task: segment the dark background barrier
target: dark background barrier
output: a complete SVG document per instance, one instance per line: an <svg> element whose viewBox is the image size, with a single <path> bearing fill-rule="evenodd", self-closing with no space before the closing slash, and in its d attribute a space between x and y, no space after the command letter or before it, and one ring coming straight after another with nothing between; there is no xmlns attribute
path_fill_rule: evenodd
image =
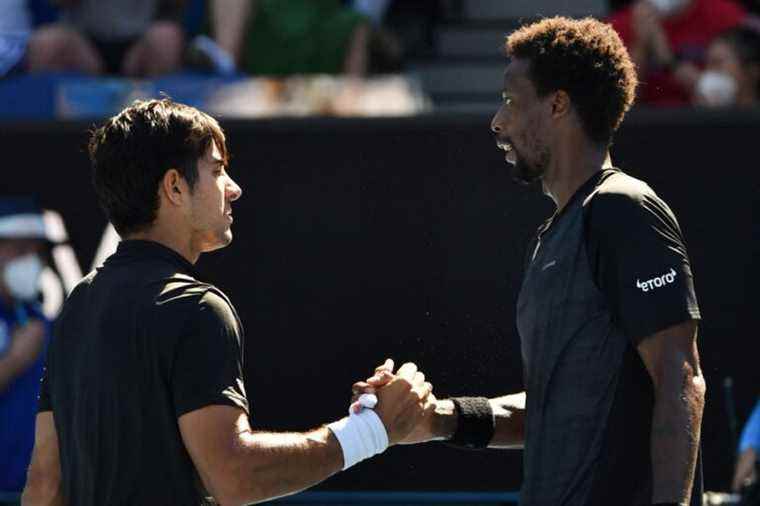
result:
<svg viewBox="0 0 760 506"><path fill-rule="evenodd" d="M247 333L247 380L256 428L306 429L344 414L353 381L366 377L386 356L418 362L441 395L509 393L521 389L520 347L514 323L514 309L525 245L539 223L551 213L551 203L534 190L515 186L488 130L488 114L373 120L307 119L224 123L233 157L231 172L245 192L235 206L234 242L229 248L204 256L198 264L205 275L228 293L240 311ZM726 488L732 469L732 452L721 384L724 377L733 376L740 420L746 417L758 393L756 289L758 278L758 193L760 182L755 154L760 115L639 111L628 119L612 150L616 165L648 181L677 213L687 241L703 315L700 350L709 393L702 438L708 488ZM2 194L36 193L44 206L61 211L83 270L89 270L105 224L91 188L85 148L87 123L0 124L0 148L4 163ZM324 490L514 490L521 483L520 452L468 452L434 444L416 448L400 447L327 481Z"/></svg>

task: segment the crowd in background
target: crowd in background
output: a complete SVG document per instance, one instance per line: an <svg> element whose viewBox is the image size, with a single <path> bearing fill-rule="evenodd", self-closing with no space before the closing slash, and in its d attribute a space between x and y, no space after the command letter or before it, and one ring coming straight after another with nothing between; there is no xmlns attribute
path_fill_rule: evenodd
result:
<svg viewBox="0 0 760 506"><path fill-rule="evenodd" d="M132 77L152 77L188 69L227 74L238 72L254 75L333 74L365 75L370 70L397 71L405 49L416 50L436 19L440 1L356 0L167 0L3 0L3 15L0 19L0 76L23 72L78 72L91 75L111 74ZM396 24L398 30L388 29Z"/></svg>
<svg viewBox="0 0 760 506"><path fill-rule="evenodd" d="M402 71L405 56L434 56L436 30L443 18L455 16L462 3L456 0L257 0L3 0L4 14L0 19L0 76L32 72L74 72L90 75L117 75L129 77L152 77L189 70L225 75L283 76L299 74L340 74L352 76ZM727 106L750 107L757 104L760 90L760 2L731 0L611 0L607 18L629 47L640 73L639 103L654 106Z"/></svg>

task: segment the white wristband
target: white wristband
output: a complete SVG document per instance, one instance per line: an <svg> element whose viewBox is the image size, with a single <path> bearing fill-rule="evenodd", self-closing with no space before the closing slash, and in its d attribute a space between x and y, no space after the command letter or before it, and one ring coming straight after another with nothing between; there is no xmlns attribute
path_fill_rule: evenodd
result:
<svg viewBox="0 0 760 506"><path fill-rule="evenodd" d="M359 414L351 413L348 417L327 425L339 442L343 453L344 462L343 471L361 461L383 452L387 448L389 443L386 429L378 415L372 409L364 409Z"/></svg>

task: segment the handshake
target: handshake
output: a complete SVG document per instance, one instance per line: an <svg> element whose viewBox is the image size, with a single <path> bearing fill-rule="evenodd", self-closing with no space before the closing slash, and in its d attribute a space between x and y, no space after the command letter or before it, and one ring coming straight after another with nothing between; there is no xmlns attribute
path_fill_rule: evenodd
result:
<svg viewBox="0 0 760 506"><path fill-rule="evenodd" d="M450 438L456 429L455 407L451 400L438 401L432 393L433 387L414 363L405 363L394 372L394 361L390 359L375 369L374 375L366 380L355 383L352 388L353 397L349 410L349 417L333 423L328 426L340 443L344 457L344 469L360 461L382 452L389 446L397 444L411 444Z"/></svg>

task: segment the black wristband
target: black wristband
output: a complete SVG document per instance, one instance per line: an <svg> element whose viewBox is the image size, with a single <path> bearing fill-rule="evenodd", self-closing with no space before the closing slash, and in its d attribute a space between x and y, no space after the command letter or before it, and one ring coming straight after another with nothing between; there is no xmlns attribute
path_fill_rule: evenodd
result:
<svg viewBox="0 0 760 506"><path fill-rule="evenodd" d="M449 441L450 444L472 449L486 448L493 437L495 429L495 423L493 411L487 397L456 397L451 399L456 408L458 425L455 433Z"/></svg>

